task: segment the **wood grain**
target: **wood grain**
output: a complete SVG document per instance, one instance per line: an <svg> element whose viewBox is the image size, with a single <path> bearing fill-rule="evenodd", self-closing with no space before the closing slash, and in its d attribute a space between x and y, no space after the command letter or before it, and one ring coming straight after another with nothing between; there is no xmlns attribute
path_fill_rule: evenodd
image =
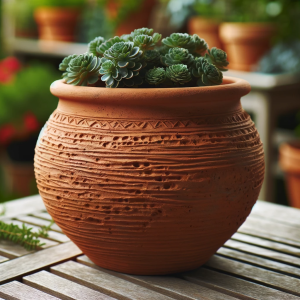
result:
<svg viewBox="0 0 300 300"><path fill-rule="evenodd" d="M300 296L300 280L292 277L250 265L215 255L209 259L209 261L204 265L217 270L223 271L227 273L239 276L245 279L269 286L274 288L280 290Z"/></svg>
<svg viewBox="0 0 300 300"><path fill-rule="evenodd" d="M269 269L274 271L296 276L300 277L300 268L295 267L271 260L259 257L255 255L252 255L231 249L230 249L222 247L217 251L217 254L242 261L248 263L261 267Z"/></svg>
<svg viewBox="0 0 300 300"><path fill-rule="evenodd" d="M51 270L53 273L61 276L73 281L99 291L116 298L121 299L125 299L136 300L141 299L141 294L143 297L143 299L163 300L172 299L169 297L161 294L138 285L122 279L111 275L107 273L72 261L68 261L68 262L52 267Z"/></svg>
<svg viewBox="0 0 300 300"><path fill-rule="evenodd" d="M103 294L99 292L66 279L55 275L45 271L42 271L37 273L27 276L23 278L23 282L31 286L41 290L50 294L67 300L71 299L82 300L113 300L114 298Z"/></svg>
<svg viewBox="0 0 300 300"><path fill-rule="evenodd" d="M33 252L35 251L29 251L20 245L8 240L2 240L1 238L0 243L0 255L3 255L11 259L23 256Z"/></svg>
<svg viewBox="0 0 300 300"><path fill-rule="evenodd" d="M77 258L78 262L110 274L129 281L159 292L175 299L185 300L196 299L227 300L232 300L237 298L221 293L203 286L197 285L182 279L176 277L166 276L135 276L103 269L95 265L87 256L84 255Z"/></svg>
<svg viewBox="0 0 300 300"><path fill-rule="evenodd" d="M248 281L215 271L204 268L201 268L194 271L182 274L182 277L185 279L195 283L205 285L208 287L230 295L236 296L238 299L249 300L300 300L300 298L296 296L254 283Z"/></svg>
<svg viewBox="0 0 300 300"><path fill-rule="evenodd" d="M0 255L0 263L4 262L5 261L9 260L9 258L5 257Z"/></svg>
<svg viewBox="0 0 300 300"><path fill-rule="evenodd" d="M49 214L48 212L39 212L30 214L31 215L37 218L38 218L50 221L52 220L52 218Z"/></svg>
<svg viewBox="0 0 300 300"><path fill-rule="evenodd" d="M11 282L0 286L0 296L5 297L6 300L58 300L59 298L53 296L45 293L29 286L21 283L17 281L13 281Z"/></svg>
<svg viewBox="0 0 300 300"><path fill-rule="evenodd" d="M51 221L46 220L42 219L27 215L23 215L21 216L17 216L16 219L25 223L35 225L42 227L43 226L49 226L51 223ZM52 224L51 229L53 231L60 232L61 234L62 230L56 225L58 224Z"/></svg>
<svg viewBox="0 0 300 300"><path fill-rule="evenodd" d="M81 250L71 242L61 244L53 247L38 251L34 253L11 260L4 262L0 264L0 284L10 281L25 275L31 272L36 271L49 266L75 257L82 254Z"/></svg>

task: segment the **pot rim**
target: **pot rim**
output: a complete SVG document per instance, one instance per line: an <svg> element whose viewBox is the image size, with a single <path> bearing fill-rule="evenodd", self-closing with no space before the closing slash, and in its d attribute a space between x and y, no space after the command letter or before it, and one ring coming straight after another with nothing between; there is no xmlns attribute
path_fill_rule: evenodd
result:
<svg viewBox="0 0 300 300"><path fill-rule="evenodd" d="M223 84L214 86L196 87L161 88L119 88L113 89L102 87L97 87L75 86L66 84L63 79L54 81L50 86L50 90L52 94L60 99L75 101L81 101L100 102L104 100L115 101L119 103L129 99L134 100L143 101L156 99L165 100L193 97L197 97L199 102L209 102L213 99L224 99L224 101L230 101L230 99L237 99L249 93L251 89L250 84L245 80L238 78L225 76L223 79Z"/></svg>

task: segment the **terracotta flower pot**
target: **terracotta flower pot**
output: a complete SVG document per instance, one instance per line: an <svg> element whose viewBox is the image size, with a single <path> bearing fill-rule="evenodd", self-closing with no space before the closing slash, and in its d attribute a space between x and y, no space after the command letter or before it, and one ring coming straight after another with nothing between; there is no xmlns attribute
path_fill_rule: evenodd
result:
<svg viewBox="0 0 300 300"><path fill-rule="evenodd" d="M35 171L38 187L48 211L67 236L95 263L104 268L127 273L144 275L165 274L189 270L201 266L238 228L245 220L258 197L264 176L264 157L262 144L253 122L241 106L240 97L248 93L251 88L247 82L240 79L225 77L224 85L209 87L150 89L114 89L70 86L58 80L51 85L51 92L60 99L57 110L52 114L37 144L35 159Z"/></svg>
<svg viewBox="0 0 300 300"><path fill-rule="evenodd" d="M62 41L71 42L75 40L75 31L77 22L80 15L80 10L76 8L60 8L40 7L35 10L34 15L36 21L38 25L39 38L43 40Z"/></svg>
<svg viewBox="0 0 300 300"><path fill-rule="evenodd" d="M292 142L287 144L283 144L280 148L280 163L281 167L285 173L287 189L288 189L289 198L291 206L295 207L300 208L300 141L296 142Z"/></svg>
<svg viewBox="0 0 300 300"><path fill-rule="evenodd" d="M209 19L197 16L189 19L188 24L187 23L188 27L189 34L196 34L207 42L210 48L215 47L222 49L223 49L219 36L219 27L220 23L216 21Z"/></svg>
<svg viewBox="0 0 300 300"><path fill-rule="evenodd" d="M220 26L220 36L221 40L224 45L224 49L230 58L230 69L246 71L250 71L263 55L269 50L272 38L276 32L276 28L273 24L265 23L222 23Z"/></svg>
<svg viewBox="0 0 300 300"><path fill-rule="evenodd" d="M124 34L128 34L135 30L137 28L148 27L149 25L150 18L153 8L156 3L156 0L143 0L141 6L139 10L131 13L126 19L127 20L122 21L116 29L115 35L120 36ZM117 14L118 9L118 3L114 1L109 1L107 9L108 9L108 14L111 18L115 18Z"/></svg>

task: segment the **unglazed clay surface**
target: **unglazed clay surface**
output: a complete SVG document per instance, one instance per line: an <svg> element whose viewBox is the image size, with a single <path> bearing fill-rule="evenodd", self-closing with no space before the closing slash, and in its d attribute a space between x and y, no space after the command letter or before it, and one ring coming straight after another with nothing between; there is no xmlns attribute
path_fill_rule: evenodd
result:
<svg viewBox="0 0 300 300"><path fill-rule="evenodd" d="M36 148L35 171L38 187L48 211L67 236L94 262L102 267L126 273L146 275L174 273L199 267L238 229L250 212L258 196L264 178L264 161L262 144L254 125L249 116L240 106L240 97L249 91L249 85L241 80L227 78L224 86L174 89L163 91L156 89L140 91L120 89L119 93L107 89L74 87L67 86L60 81L51 87L52 93L60 97L58 109L52 114ZM212 95L209 100L206 95Z"/></svg>

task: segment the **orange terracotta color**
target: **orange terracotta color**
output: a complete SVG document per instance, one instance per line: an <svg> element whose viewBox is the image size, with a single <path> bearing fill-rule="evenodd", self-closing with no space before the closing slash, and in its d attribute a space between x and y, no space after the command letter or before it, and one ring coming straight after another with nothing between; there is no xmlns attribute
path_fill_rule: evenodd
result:
<svg viewBox="0 0 300 300"><path fill-rule="evenodd" d="M40 39L45 40L73 42L75 39L75 31L76 27L80 14L80 10L76 8L60 8L44 7L40 7L35 10L34 15L37 25L38 23L39 37Z"/></svg>
<svg viewBox="0 0 300 300"><path fill-rule="evenodd" d="M300 141L292 143L287 144L283 144L280 148L280 165L282 169L285 173L287 189L288 189L289 199L291 206L298 208L300 208Z"/></svg>
<svg viewBox="0 0 300 300"><path fill-rule="evenodd" d="M220 26L220 39L224 45L224 49L230 58L230 69L246 71L250 71L259 60L270 48L272 38L276 32L276 28L273 24L265 23L222 23Z"/></svg>
<svg viewBox="0 0 300 300"><path fill-rule="evenodd" d="M209 46L209 48L216 47L220 49L223 49L219 36L219 22L213 20L200 17L196 16L197 17L191 17L189 20L187 25L189 34L196 34L207 42Z"/></svg>
<svg viewBox="0 0 300 300"><path fill-rule="evenodd" d="M38 188L49 213L67 236L95 263L101 267L125 273L145 275L165 274L184 271L200 267L232 235L245 220L258 197L264 176L264 157L262 144L253 122L241 106L240 97L248 93L251 87L245 80L225 76L224 85L210 87L133 89L114 89L87 87L76 87L57 81L52 84L51 93L60 98L57 110L51 116L36 148L35 171Z"/></svg>
<svg viewBox="0 0 300 300"><path fill-rule="evenodd" d="M154 0L144 0L139 10L130 14L117 28L115 34L115 35L120 36L124 34L128 34L135 30L137 28L148 27L152 10L156 3L156 1ZM118 4L118 3L113 1L109 1L107 9L108 9L108 14L111 18L115 18L117 16Z"/></svg>

